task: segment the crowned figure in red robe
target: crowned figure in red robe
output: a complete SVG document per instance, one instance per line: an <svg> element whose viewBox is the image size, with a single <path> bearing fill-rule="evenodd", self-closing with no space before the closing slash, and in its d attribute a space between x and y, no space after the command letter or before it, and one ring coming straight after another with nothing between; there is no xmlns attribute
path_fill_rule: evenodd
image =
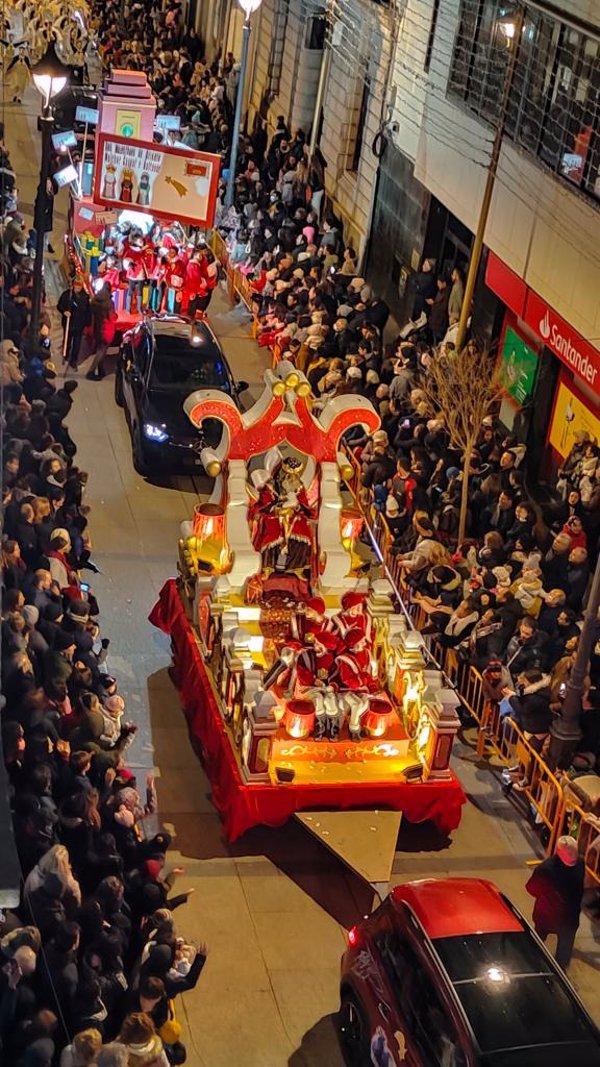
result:
<svg viewBox="0 0 600 1067"><path fill-rule="evenodd" d="M315 541L313 525L316 515L309 502L300 474L302 466L301 461L293 456L282 460L275 471L272 480L260 488L257 500L249 506L249 517L252 524L252 544L262 557L262 577L267 578L276 570L280 573L292 573L301 578L308 577Z"/></svg>

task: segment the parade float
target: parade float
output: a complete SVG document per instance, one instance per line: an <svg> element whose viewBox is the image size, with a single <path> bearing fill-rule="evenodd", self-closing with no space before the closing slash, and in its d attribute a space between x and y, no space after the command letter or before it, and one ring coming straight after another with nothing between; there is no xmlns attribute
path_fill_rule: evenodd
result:
<svg viewBox="0 0 600 1067"><path fill-rule="evenodd" d="M65 244L67 272L83 275L90 295L110 282L117 336L135 326L146 314L187 312L191 286L185 280L190 255L205 247L202 233L213 224L221 160L218 155L197 151L178 143L157 143L156 138L165 122L175 117L157 114L157 104L145 72L113 68L97 94L96 108L78 106L73 119L83 133L81 159L88 160L86 146L91 142L94 152L91 170L79 164L79 178L70 185L69 231Z"/></svg>
<svg viewBox="0 0 600 1067"><path fill-rule="evenodd" d="M165 584L150 619L172 637L173 671L194 740L203 760L230 840L255 824L282 825L292 813L308 809L393 808L412 821L434 820L442 831L450 832L458 825L464 795L448 764L457 727L456 694L427 659L423 641L398 608L396 594L377 559L361 538L364 519L347 487L352 472L342 448L342 437L356 427L372 433L380 420L369 400L353 395L332 398L317 409L307 379L290 364L280 363L275 371L266 371L264 392L250 410L242 414L230 396L216 390L195 391L183 405L190 421L200 431L206 419L215 420L224 428L219 448L200 452L204 468L215 481L212 494L182 526L179 548L179 578Z"/></svg>

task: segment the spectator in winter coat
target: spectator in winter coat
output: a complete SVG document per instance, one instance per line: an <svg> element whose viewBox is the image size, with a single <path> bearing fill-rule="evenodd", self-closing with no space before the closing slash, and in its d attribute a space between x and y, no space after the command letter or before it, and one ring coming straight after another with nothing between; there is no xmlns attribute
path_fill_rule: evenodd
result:
<svg viewBox="0 0 600 1067"><path fill-rule="evenodd" d="M471 598L462 601L448 619L440 635L440 643L443 647L454 648L467 639L478 621L479 614Z"/></svg>
<svg viewBox="0 0 600 1067"><path fill-rule="evenodd" d="M541 560L541 566L544 582L546 589L553 588L567 589L567 579L569 555L571 548L571 537L565 533L560 533L554 538L551 547Z"/></svg>
<svg viewBox="0 0 600 1067"><path fill-rule="evenodd" d="M439 344L448 330L449 322L448 308L450 295L450 290L447 279L443 276L437 278L437 291L433 297L426 300L429 310L429 326L434 344Z"/></svg>
<svg viewBox="0 0 600 1067"><path fill-rule="evenodd" d="M577 841L568 835L558 838L555 854L535 868L526 886L528 893L535 898L533 921L537 934L545 941L552 932L557 936L556 960L561 967L566 968L570 962L579 922L584 886L585 865L578 853Z"/></svg>
<svg viewBox="0 0 600 1067"><path fill-rule="evenodd" d="M130 992L127 999L127 1011L137 1013L142 1012L150 1016L158 1032L169 1017L169 1002L162 979L157 977L147 976L140 983L137 989Z"/></svg>
<svg viewBox="0 0 600 1067"><path fill-rule="evenodd" d="M117 1040L127 1048L129 1056L129 1067L169 1067L169 1062L160 1037L156 1032L154 1024L150 1016L140 1012L128 1015L124 1021Z"/></svg>
<svg viewBox="0 0 600 1067"><path fill-rule="evenodd" d="M435 275L433 271L431 261L426 258L422 264L421 269L413 275L411 281L414 293L415 293L411 315L412 320L416 322L422 314L427 314L429 301L433 299L437 290Z"/></svg>
<svg viewBox="0 0 600 1067"><path fill-rule="evenodd" d="M583 528L581 518L577 515L572 515L564 525L561 532L570 538L571 546L570 544L571 551L576 548L582 548L587 550L587 536Z"/></svg>
<svg viewBox="0 0 600 1067"><path fill-rule="evenodd" d="M66 360L72 368L77 367L83 334L90 321L90 298L84 287L84 278L80 275L76 275L73 280L71 286L61 294L56 309L61 313L63 330L65 337Z"/></svg>
<svg viewBox="0 0 600 1067"><path fill-rule="evenodd" d="M75 913L81 902L81 890L72 870L67 849L62 845L55 845L47 852L30 873L25 881L24 892L26 896L30 896L48 881L51 877L57 879L61 887L61 896L64 900L69 911Z"/></svg>
<svg viewBox="0 0 600 1067"><path fill-rule="evenodd" d="M105 724L103 716L100 710L90 710L83 714L79 723L71 737L71 745L74 750L82 750L94 753L103 753L111 766L115 767L119 765L122 753L130 742L132 730L124 727L121 731L116 743L110 743L102 740L105 733Z"/></svg>
<svg viewBox="0 0 600 1067"><path fill-rule="evenodd" d="M151 975L162 979L168 997L174 997L179 993L194 988L206 961L206 952L204 946L199 946L189 969L186 974L178 974L174 967L175 959L175 949L164 943L151 948L146 961L142 968L140 982L144 980Z"/></svg>
<svg viewBox="0 0 600 1067"><path fill-rule="evenodd" d="M551 637L555 634L557 619L559 615L564 609L566 605L566 593L563 589L552 588L544 595L544 604L540 612L538 619L538 624L540 628Z"/></svg>
<svg viewBox="0 0 600 1067"><path fill-rule="evenodd" d="M580 630L575 621L576 617L575 612L569 609L562 609L557 616L554 628L549 637L547 662L549 666L553 666L564 654L574 639L576 644L580 635Z"/></svg>
<svg viewBox="0 0 600 1067"><path fill-rule="evenodd" d="M452 286L450 292L448 308L449 319L450 325L459 322L464 296L464 273L460 267L455 266L452 271L451 276Z"/></svg>
<svg viewBox="0 0 600 1067"><path fill-rule="evenodd" d="M550 709L550 676L542 673L537 670L528 670L519 675L517 682L517 691L509 698L511 718L518 724L525 734L531 736L539 743L533 747L540 748L549 731L552 718L552 713Z"/></svg>
<svg viewBox="0 0 600 1067"><path fill-rule="evenodd" d="M39 972L40 979L49 997L56 995L63 1009L68 1012L78 987L79 975L77 960L77 954L80 942L80 928L75 922L67 922L58 929L52 939L45 947Z"/></svg>
<svg viewBox="0 0 600 1067"><path fill-rule="evenodd" d="M74 1036L72 1043L65 1047L60 1057L60 1067L87 1067L95 1061L95 1057L102 1045L102 1036L98 1030L92 1028L80 1032Z"/></svg>
<svg viewBox="0 0 600 1067"><path fill-rule="evenodd" d="M590 572L587 551L582 547L572 549L569 554L567 572L567 606L575 611L581 610L589 582Z"/></svg>
<svg viewBox="0 0 600 1067"><path fill-rule="evenodd" d="M517 631L508 644L504 658L505 664L513 678L525 671L531 669L539 669L545 664L547 639L546 635L538 631L535 620L527 616L521 620Z"/></svg>

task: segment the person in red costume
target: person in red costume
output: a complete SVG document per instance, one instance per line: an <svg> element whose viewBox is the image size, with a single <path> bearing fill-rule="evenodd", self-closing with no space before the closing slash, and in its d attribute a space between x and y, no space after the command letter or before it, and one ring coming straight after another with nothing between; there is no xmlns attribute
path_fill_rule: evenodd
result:
<svg viewBox="0 0 600 1067"><path fill-rule="evenodd" d="M150 307L156 314L163 312L166 301L166 289L165 280L166 274L167 254L166 250L159 248L157 252L156 263L153 275L153 283Z"/></svg>
<svg viewBox="0 0 600 1067"><path fill-rule="evenodd" d="M337 640L334 635L324 631L318 634L307 635L307 644L299 654L296 666L297 685L300 690L327 687L334 671L336 659L335 654L337 646Z"/></svg>
<svg viewBox="0 0 600 1067"><path fill-rule="evenodd" d="M361 737L361 722L369 707L369 693L379 691L381 686L371 664L370 650L362 628L358 626L347 631L343 640L344 649L336 658L336 663L332 681L339 691L338 703L343 712L348 712L348 727L351 740L358 742Z"/></svg>
<svg viewBox="0 0 600 1067"><path fill-rule="evenodd" d="M102 276L104 281L109 283L112 290L118 288L119 284L119 270L116 264L116 261L113 256L107 255L106 262L106 269L103 271Z"/></svg>
<svg viewBox="0 0 600 1067"><path fill-rule="evenodd" d="M124 239L122 250L122 262L127 272L128 282L128 291L125 298L125 311L135 314L141 311L141 301L144 276L143 260L144 244L142 235L131 234Z"/></svg>
<svg viewBox="0 0 600 1067"><path fill-rule="evenodd" d="M333 677L340 690L357 690L375 692L381 688L380 683L373 673L369 648L361 626L357 627L346 632L343 642L344 647L336 659L336 669Z"/></svg>
<svg viewBox="0 0 600 1067"><path fill-rule="evenodd" d="M150 307L156 267L157 261L157 252L152 242L147 238L142 251L143 288L142 295L142 304L144 311Z"/></svg>
<svg viewBox="0 0 600 1067"><path fill-rule="evenodd" d="M167 230L161 230L160 224L157 224L155 228L152 232L157 244L167 251L173 248L177 249L179 242L171 231Z"/></svg>
<svg viewBox="0 0 600 1067"><path fill-rule="evenodd" d="M313 529L311 523L314 517L307 495L298 472L302 464L294 456L283 460L272 481L261 488L257 499L249 508L249 518L253 526L252 541L254 547L262 556L262 578L268 578L276 569L283 573L293 573L302 578L307 578L307 570L310 566L314 542Z"/></svg>
<svg viewBox="0 0 600 1067"><path fill-rule="evenodd" d="M304 604L300 604L298 610L291 616L290 627L293 637L298 640L304 642L308 634L318 635L323 632L334 633L334 628L332 620L327 618L325 601L319 596L314 596L307 599Z"/></svg>
<svg viewBox="0 0 600 1067"><path fill-rule="evenodd" d="M197 310L206 312L211 301L213 292L218 283L218 275L219 267L217 259L211 249L205 248L203 257L205 276L206 291L204 295L200 297L197 302Z"/></svg>
<svg viewBox="0 0 600 1067"><path fill-rule="evenodd" d="M167 299L166 310L171 314L179 314L181 311L186 266L184 258L179 254L177 248L175 247L169 249L166 259L165 268L165 281L167 292Z"/></svg>
<svg viewBox="0 0 600 1067"><path fill-rule="evenodd" d="M296 667L297 682L296 693L312 700L316 716L314 739L320 741L326 736L333 740L337 740L345 715L345 710L339 703L335 689L331 682L335 672L338 641L334 633L323 630L319 634L307 634L307 646L299 654Z"/></svg>
<svg viewBox="0 0 600 1067"><path fill-rule="evenodd" d="M366 641L370 643L372 627L371 619L366 610L366 598L364 594L353 591L349 591L343 594L341 601L341 611L335 616L333 621L343 639L350 630L360 629Z"/></svg>
<svg viewBox="0 0 600 1067"><path fill-rule="evenodd" d="M195 249L192 254L186 266L183 294L182 309L185 313L189 313L190 317L194 318L199 307L199 301L207 294L206 273L203 250Z"/></svg>

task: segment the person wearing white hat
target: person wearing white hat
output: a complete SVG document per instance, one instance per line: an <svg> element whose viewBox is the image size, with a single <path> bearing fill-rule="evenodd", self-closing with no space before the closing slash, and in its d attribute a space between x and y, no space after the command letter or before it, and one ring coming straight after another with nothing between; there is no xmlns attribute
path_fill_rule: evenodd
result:
<svg viewBox="0 0 600 1067"><path fill-rule="evenodd" d="M580 920L580 914L584 887L585 867L583 859L579 856L577 840L571 836L559 836L554 854L536 867L526 885L527 892L535 898L533 913L533 923L538 936L545 941L550 933L557 934L556 961L565 970L571 959L575 939Z"/></svg>

